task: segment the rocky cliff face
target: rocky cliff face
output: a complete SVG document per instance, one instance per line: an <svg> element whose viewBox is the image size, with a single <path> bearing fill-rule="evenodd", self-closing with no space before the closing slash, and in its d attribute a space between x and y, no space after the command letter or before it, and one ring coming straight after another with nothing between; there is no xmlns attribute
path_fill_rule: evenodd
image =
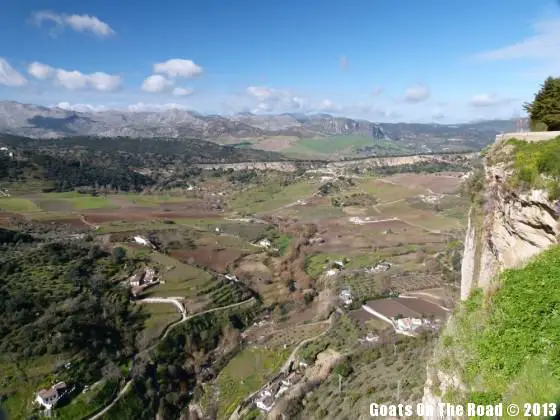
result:
<svg viewBox="0 0 560 420"><path fill-rule="evenodd" d="M486 189L482 211L479 229L472 210L465 242L465 251L463 261L461 295L463 300L468 297L473 288L479 287L486 291L492 287L492 281L500 271L522 265L534 256L557 242L559 231L557 214L554 203L549 200L545 191L535 190L523 193L515 193L506 185L510 172L504 164L485 167L485 181Z"/></svg>
<svg viewBox="0 0 560 420"><path fill-rule="evenodd" d="M558 242L559 228L555 203L549 200L546 191L534 190L521 193L513 191L507 184L512 172L505 163L492 165L487 163L484 169L485 191L481 205L474 204L469 213L469 221L465 239L465 245L462 266L461 299L466 300L474 289L480 288L487 293L498 287L498 274L505 269L521 267L531 258ZM448 388L462 389L461 378L444 373L440 368L441 356L437 352L428 369L428 375L423 400L425 404L435 405L442 402L442 396ZM455 327L453 317L449 320L446 330L452 335ZM428 419L442 419L438 415L424 417ZM494 149L502 147L497 144Z"/></svg>

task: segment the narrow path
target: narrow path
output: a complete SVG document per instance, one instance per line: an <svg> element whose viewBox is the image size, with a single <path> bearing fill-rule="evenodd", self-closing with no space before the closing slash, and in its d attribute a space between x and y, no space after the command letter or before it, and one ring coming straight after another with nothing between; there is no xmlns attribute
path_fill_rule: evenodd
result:
<svg viewBox="0 0 560 420"><path fill-rule="evenodd" d="M182 320L183 320L187 317L185 308L184 307L181 302L181 298L169 297L167 298L146 298L138 300L135 302L142 303L167 303L175 305L179 310L182 315Z"/></svg>
<svg viewBox="0 0 560 420"><path fill-rule="evenodd" d="M327 322L329 322L329 326L326 330L319 334L315 336L305 339L298 344L294 349L287 360L281 368L281 372L287 372L289 368L291 363L295 360L297 353L304 345L317 339L328 333L332 325L332 315Z"/></svg>
<svg viewBox="0 0 560 420"><path fill-rule="evenodd" d="M244 301L222 307L214 308L187 316L182 312L184 318L174 323L170 324L165 332L159 341L163 341L167 336L170 331L178 325L196 317L218 311L228 309L246 304L255 300L253 297ZM89 420L95 420L100 418L108 412L122 397L130 388L132 384L132 379L129 379L114 400L102 410L88 419ZM158 344L158 341L155 344L139 353L137 356L143 354L147 353L154 349ZM167 300L165 301L169 303L171 301ZM151 299L157 299L156 297Z"/></svg>
<svg viewBox="0 0 560 420"><path fill-rule="evenodd" d="M91 223L87 221L84 215L82 214L80 214L80 218L82 222L95 230L99 229L99 226Z"/></svg>

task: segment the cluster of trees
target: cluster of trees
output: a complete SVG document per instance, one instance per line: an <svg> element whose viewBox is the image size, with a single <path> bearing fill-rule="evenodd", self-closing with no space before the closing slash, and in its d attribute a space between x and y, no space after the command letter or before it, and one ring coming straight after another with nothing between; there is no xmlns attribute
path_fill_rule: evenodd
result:
<svg viewBox="0 0 560 420"><path fill-rule="evenodd" d="M240 348L240 333L252 323L259 309L255 308L236 309L228 313L212 313L197 317L171 331L168 337L158 345L152 358L148 359L137 359L132 372L136 403L141 405L138 418L153 418L156 414L161 418L179 418L187 413L189 402L200 398L204 392L200 384L212 380L235 354ZM117 417L122 413L111 411Z"/></svg>
<svg viewBox="0 0 560 420"><path fill-rule="evenodd" d="M113 190L132 191L138 191L155 183L150 177L136 172L126 167L111 164L110 159L101 165L76 157L61 157L44 154L29 150L23 150L18 153L17 159L12 159L5 156L0 156L0 181L7 182L24 182L30 180L42 180L52 186L46 191L67 191L79 187L108 188Z"/></svg>
<svg viewBox="0 0 560 420"><path fill-rule="evenodd" d="M531 129L534 131L560 131L560 78L549 77L545 81L541 88L536 94L533 101L524 104L524 108L529 115L531 123Z"/></svg>
<svg viewBox="0 0 560 420"><path fill-rule="evenodd" d="M93 381L99 378L108 365L117 365L128 360L135 351L136 334L143 325L143 317L131 308L127 289L110 280L122 268L113 263L110 256L91 243L79 241L65 242L29 242L27 236L2 234L3 245L0 254L0 353L20 361L45 355L75 355L81 362L76 365L75 376L86 382Z"/></svg>
<svg viewBox="0 0 560 420"><path fill-rule="evenodd" d="M24 137L0 135L0 142L16 150L20 149L37 150L42 153L61 157L78 158L82 161L99 165L108 162L112 162L114 166L141 168L147 167L156 169L176 165L183 165L189 163L217 163L283 160L284 157L275 153L249 149L220 146L214 143L189 138L179 139L149 138L104 137L77 136L58 139L33 139Z"/></svg>

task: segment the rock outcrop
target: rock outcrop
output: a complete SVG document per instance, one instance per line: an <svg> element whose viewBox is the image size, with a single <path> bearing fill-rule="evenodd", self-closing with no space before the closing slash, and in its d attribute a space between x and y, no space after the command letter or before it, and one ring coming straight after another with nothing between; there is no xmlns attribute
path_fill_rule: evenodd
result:
<svg viewBox="0 0 560 420"><path fill-rule="evenodd" d="M505 269L521 267L531 258L558 242L559 229L557 212L555 203L549 200L547 192L540 190L534 190L519 192L510 187L508 181L512 174L506 163L490 165L487 160L484 169L485 189L481 205L474 204L469 213L469 220L466 234L462 266L461 299L466 300L474 289L479 288L488 293L500 286L498 274ZM429 366L423 401L425 405L437 406L448 388L462 389L461 378L450 376L439 368L439 356L437 351ZM453 335L455 317L451 317L445 329ZM503 142L498 142L490 153L502 148ZM432 416L425 416L425 419L444 419L437 414Z"/></svg>

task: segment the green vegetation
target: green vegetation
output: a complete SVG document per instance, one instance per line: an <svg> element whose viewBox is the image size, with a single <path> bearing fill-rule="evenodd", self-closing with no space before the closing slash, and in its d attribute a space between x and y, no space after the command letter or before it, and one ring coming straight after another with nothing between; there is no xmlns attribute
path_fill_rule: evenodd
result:
<svg viewBox="0 0 560 420"><path fill-rule="evenodd" d="M29 414L29 402L39 386L50 386L56 378L78 387L95 382L103 376L118 378L120 374L118 366L127 362L136 349L136 337L143 324L142 314L131 307L127 288L121 288L116 279L123 277L123 265L134 267L135 261L125 259L124 264L115 264L109 255L94 244L80 241L64 242L45 242L38 240L30 241L29 236L3 234L0 257L0 362L3 372L12 372L0 380L0 400L11 418L21 418ZM62 368L68 360L73 364L70 369Z"/></svg>
<svg viewBox="0 0 560 420"><path fill-rule="evenodd" d="M258 309L252 306L210 313L193 318L171 330L166 339L158 344L150 361L144 359L137 362L133 369L133 387L123 400L108 412L106 418L141 419L154 418L156 414L163 418L177 418L186 413L189 402L202 396L203 392L200 382L214 379L240 347L240 331L252 323Z"/></svg>
<svg viewBox="0 0 560 420"><path fill-rule="evenodd" d="M524 104L524 108L530 116L531 126L534 131L555 131L560 130L560 78L548 77L535 96L532 102Z"/></svg>
<svg viewBox="0 0 560 420"><path fill-rule="evenodd" d="M543 189L547 190L550 199L554 200L560 197L560 137L548 141L534 142L531 143L519 140L511 140L506 144L514 146L513 176L509 180L513 186L519 186L525 189Z"/></svg>
<svg viewBox="0 0 560 420"><path fill-rule="evenodd" d="M219 375L217 382L220 398L220 404L218 412L218 418L223 419L229 418L237 406L242 400L253 392L258 390L274 374L278 372L281 366L285 361L290 353L290 349L269 349L256 347L252 347L243 350L232 359Z"/></svg>
<svg viewBox="0 0 560 420"><path fill-rule="evenodd" d="M346 149L356 149L361 147L370 146L374 143L373 138L369 136L359 136L349 135L347 136L334 136L326 138L313 138L303 139L298 142L299 148L303 148L314 152L318 152L324 154L328 154L340 152Z"/></svg>
<svg viewBox="0 0 560 420"><path fill-rule="evenodd" d="M426 364L432 354L434 340L433 336L422 336L418 338L397 337L395 346L390 344L375 348L361 348L336 367L332 375L306 396L296 412L290 418L295 420L318 419L335 419L354 418L357 413L369 413L369 407L372 402L380 404L414 404L421 401L426 377ZM339 378L337 373L342 374L342 392L339 392Z"/></svg>
<svg viewBox="0 0 560 420"><path fill-rule="evenodd" d="M20 198L11 198L0 197L0 210L4 211L15 212L32 212L41 210L31 201L26 199Z"/></svg>
<svg viewBox="0 0 560 420"><path fill-rule="evenodd" d="M149 314L149 317L144 321L143 339L145 343L151 343L154 339L158 338L167 326L173 322L182 318L176 306L171 304L161 303L151 303L143 306L143 310Z"/></svg>
<svg viewBox="0 0 560 420"><path fill-rule="evenodd" d="M315 191L317 185L307 180L303 180L298 182L284 185L280 182L276 183L272 182L257 186L254 188L248 189L236 195L230 203L231 208L235 210L247 213L258 213L271 211L309 196Z"/></svg>
<svg viewBox="0 0 560 420"><path fill-rule="evenodd" d="M183 263L169 256L157 252L149 253L149 259L155 263L161 270L163 283L155 288L148 289L143 293L147 297L158 297L195 296L199 290L212 282L212 278L210 274L203 270Z"/></svg>
<svg viewBox="0 0 560 420"><path fill-rule="evenodd" d="M560 275L560 247L556 246L533 259L525 268L514 270L508 270L501 274L499 280L502 287L486 298L480 290L472 294L455 316L455 321L447 332L449 339L444 338L440 356L442 368L460 376L471 393L476 391L481 399L481 391L487 400L519 403L530 398L532 402L554 402L560 398L560 326L560 290L555 286ZM472 394L462 394L456 390L454 398L471 401Z"/></svg>

